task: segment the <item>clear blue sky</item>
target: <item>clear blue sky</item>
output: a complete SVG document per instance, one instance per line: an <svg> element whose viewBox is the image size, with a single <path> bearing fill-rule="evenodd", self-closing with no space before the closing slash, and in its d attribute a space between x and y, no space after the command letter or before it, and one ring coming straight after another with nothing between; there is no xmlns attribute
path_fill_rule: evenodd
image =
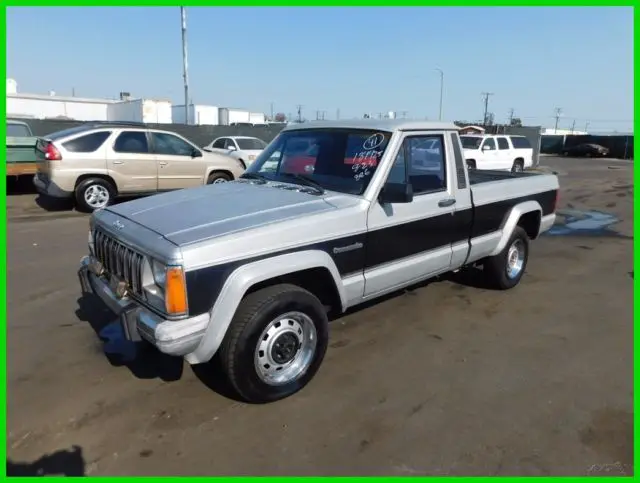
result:
<svg viewBox="0 0 640 483"><path fill-rule="evenodd" d="M342 118L361 117L364 112L408 111L408 118L438 117L439 68L445 72L444 117L449 120L478 120L483 114L482 91L494 92L489 107L498 121L507 119L510 107L526 123L553 127L554 107L562 107L564 115L559 126L570 127L574 119L579 130L589 121L591 130L632 130L633 115L633 8L299 8L187 8L190 92L194 103L269 112L272 101L277 112L294 113L296 104L302 104L304 117L315 118L315 110L326 110L326 118L334 118L339 107ZM178 7L88 8L7 8L7 76L17 80L20 92L43 93L53 90L62 95L94 97L116 97L120 91L129 91L135 96L183 101L180 13Z"/></svg>

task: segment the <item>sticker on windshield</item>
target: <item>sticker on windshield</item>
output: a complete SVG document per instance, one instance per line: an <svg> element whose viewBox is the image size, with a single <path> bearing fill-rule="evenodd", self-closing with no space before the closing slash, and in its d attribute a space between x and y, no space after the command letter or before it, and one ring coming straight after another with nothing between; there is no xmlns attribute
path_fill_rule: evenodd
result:
<svg viewBox="0 0 640 483"><path fill-rule="evenodd" d="M385 140L385 136L381 133L375 133L366 139L363 144L363 149L367 151L372 150L377 148L383 144Z"/></svg>

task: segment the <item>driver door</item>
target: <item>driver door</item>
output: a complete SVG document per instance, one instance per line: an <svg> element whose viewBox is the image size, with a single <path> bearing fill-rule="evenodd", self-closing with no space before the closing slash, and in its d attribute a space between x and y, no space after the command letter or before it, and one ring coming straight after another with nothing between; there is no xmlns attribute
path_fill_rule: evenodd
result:
<svg viewBox="0 0 640 483"><path fill-rule="evenodd" d="M204 184L205 167L201 151L197 148L180 137L174 134L163 132L152 132L150 134L152 150L155 155L158 168L158 191L164 191L180 189L198 186Z"/></svg>

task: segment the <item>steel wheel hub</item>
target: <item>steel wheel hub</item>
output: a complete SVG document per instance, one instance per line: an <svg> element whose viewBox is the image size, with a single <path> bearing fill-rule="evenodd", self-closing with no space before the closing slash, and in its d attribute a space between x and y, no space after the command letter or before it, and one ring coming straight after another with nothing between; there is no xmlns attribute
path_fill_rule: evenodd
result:
<svg viewBox="0 0 640 483"><path fill-rule="evenodd" d="M270 322L260 336L254 355L254 364L259 378L265 383L271 385L282 385L294 381L304 374L312 362L317 343L317 336L315 326L312 321L307 315L300 312L292 312L282 315Z"/></svg>
<svg viewBox="0 0 640 483"><path fill-rule="evenodd" d="M217 184L224 183L227 181L223 178L218 178L214 180L212 184Z"/></svg>
<svg viewBox="0 0 640 483"><path fill-rule="evenodd" d="M104 187L100 185L92 185L85 190L84 195L85 202L92 208L99 208L104 207L108 203L109 199L109 194L108 190Z"/></svg>
<svg viewBox="0 0 640 483"><path fill-rule="evenodd" d="M517 277L523 269L525 256L525 251L524 242L521 240L515 240L509 248L507 255L507 276L512 279Z"/></svg>

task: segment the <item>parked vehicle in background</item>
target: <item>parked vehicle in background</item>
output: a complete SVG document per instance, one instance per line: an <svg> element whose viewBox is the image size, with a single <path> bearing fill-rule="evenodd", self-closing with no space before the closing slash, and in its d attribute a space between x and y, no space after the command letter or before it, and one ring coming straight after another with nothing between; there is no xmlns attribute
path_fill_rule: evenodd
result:
<svg viewBox="0 0 640 483"><path fill-rule="evenodd" d="M610 152L608 148L597 144L591 143L584 143L569 147L564 147L562 153L564 156L587 157L600 157L607 156Z"/></svg>
<svg viewBox="0 0 640 483"><path fill-rule="evenodd" d="M244 172L244 166L237 160L227 156L204 151L176 133L148 128L143 124L111 123L99 123L79 126L54 133L39 139L36 144L37 168L34 183L39 192L45 195L58 198L75 198L78 208L88 212L108 206L118 196L142 195L234 180Z"/></svg>
<svg viewBox="0 0 640 483"><path fill-rule="evenodd" d="M35 146L38 138L34 136L28 124L20 121L12 120L6 120L6 168L7 176L35 175L37 168Z"/></svg>
<svg viewBox="0 0 640 483"><path fill-rule="evenodd" d="M559 180L554 174L466 171L457 126L451 123L356 120L311 122L285 128L236 182L127 202L94 213L90 223L88 255L81 260L79 274L82 292L96 294L120 319L125 336L132 341L146 341L164 353L185 358L191 364L207 363L214 355L239 396L250 402L265 403L288 397L308 385L320 367L329 343L328 313L340 313L426 279L473 265L481 265L487 282L501 291L516 287L526 272L530 243L554 224ZM309 173L291 171L290 157L314 158ZM423 165L425 148L432 150L438 170Z"/></svg>
<svg viewBox="0 0 640 483"><path fill-rule="evenodd" d="M462 135L460 137L464 151L464 155L468 169L491 170L510 170L514 172L520 172L525 169L533 166L533 149L527 138L523 136L509 135Z"/></svg>
<svg viewBox="0 0 640 483"><path fill-rule="evenodd" d="M244 136L227 136L214 139L211 143L203 148L207 151L224 154L232 157L240 161L245 168L249 166L263 150L268 145L259 138Z"/></svg>

